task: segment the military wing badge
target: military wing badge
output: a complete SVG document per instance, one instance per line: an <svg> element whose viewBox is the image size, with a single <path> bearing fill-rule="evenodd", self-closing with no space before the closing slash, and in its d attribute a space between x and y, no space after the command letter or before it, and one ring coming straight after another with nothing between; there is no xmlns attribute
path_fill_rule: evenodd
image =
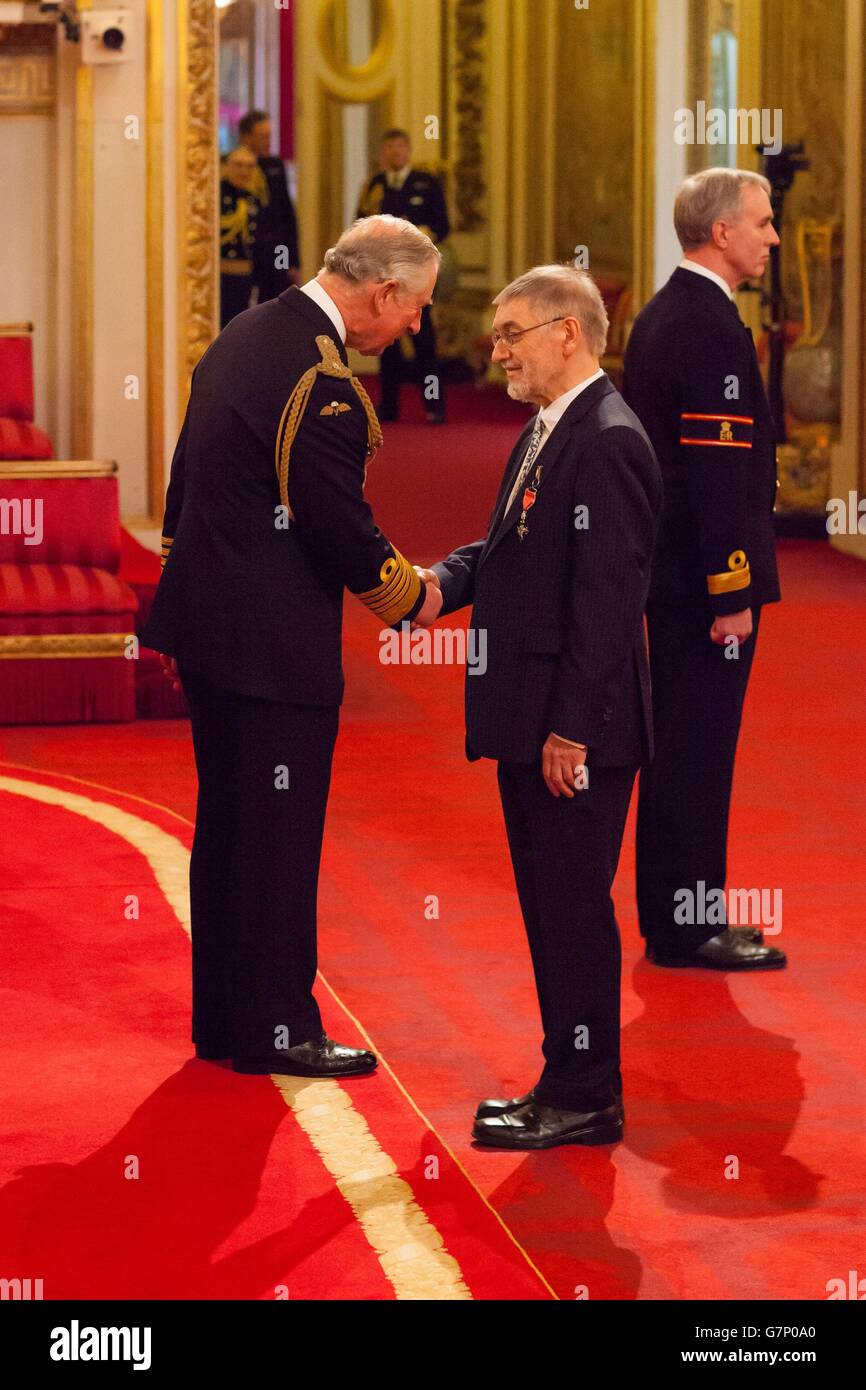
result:
<svg viewBox="0 0 866 1390"><path fill-rule="evenodd" d="M323 406L319 415L336 415L352 410L351 405L345 402L337 401L333 401L328 405Z"/></svg>

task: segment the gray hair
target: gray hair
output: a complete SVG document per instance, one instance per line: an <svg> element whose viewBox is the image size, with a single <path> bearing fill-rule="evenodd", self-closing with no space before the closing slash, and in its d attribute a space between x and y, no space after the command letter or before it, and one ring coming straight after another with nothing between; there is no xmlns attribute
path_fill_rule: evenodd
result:
<svg viewBox="0 0 866 1390"><path fill-rule="evenodd" d="M606 347L609 322L604 303L595 281L587 271L567 264L552 264L534 267L507 285L492 301L495 306L515 298L525 298L532 309L543 320L559 317L576 317L591 354L600 358Z"/></svg>
<svg viewBox="0 0 866 1390"><path fill-rule="evenodd" d="M366 281L379 282L396 279L402 291L418 289L434 263L438 266L442 255L428 236L409 221L385 213L358 219L342 233L335 246L329 248L325 255L323 269L341 277L355 287Z"/></svg>
<svg viewBox="0 0 866 1390"><path fill-rule="evenodd" d="M769 182L764 176L753 171L715 167L700 171L686 178L678 189L674 206L674 223L677 236L684 252L696 249L711 241L713 224L720 219L736 223L742 215L743 190L746 184L760 186L769 196L771 191Z"/></svg>

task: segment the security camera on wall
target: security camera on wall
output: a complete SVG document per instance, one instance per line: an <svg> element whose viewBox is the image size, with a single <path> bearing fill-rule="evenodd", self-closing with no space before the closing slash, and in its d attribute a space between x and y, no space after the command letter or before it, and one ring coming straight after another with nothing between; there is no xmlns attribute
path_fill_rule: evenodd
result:
<svg viewBox="0 0 866 1390"><path fill-rule="evenodd" d="M115 63L128 60L131 56L130 48L133 17L129 9L101 9L81 12L79 16L81 27L81 58L84 63L93 64Z"/></svg>

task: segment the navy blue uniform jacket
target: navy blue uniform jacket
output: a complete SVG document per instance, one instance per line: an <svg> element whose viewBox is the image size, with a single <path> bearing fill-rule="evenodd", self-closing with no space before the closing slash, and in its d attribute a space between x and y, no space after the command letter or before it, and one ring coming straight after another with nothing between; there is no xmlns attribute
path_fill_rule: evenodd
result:
<svg viewBox="0 0 866 1390"><path fill-rule="evenodd" d="M427 592L410 565L377 527L364 495L368 426L363 404L349 379L318 375L292 447L288 480L291 522L282 511L276 464L287 423L286 404L301 376L322 358L316 338L330 337L345 364L346 352L330 319L316 303L294 286L273 300L243 313L229 323L196 366L188 409L172 463L164 526L164 569L142 640L146 645L177 658L217 686L256 697L300 705L332 706L341 704L345 685L341 661L343 588L358 595L385 626L396 627L420 610Z"/></svg>

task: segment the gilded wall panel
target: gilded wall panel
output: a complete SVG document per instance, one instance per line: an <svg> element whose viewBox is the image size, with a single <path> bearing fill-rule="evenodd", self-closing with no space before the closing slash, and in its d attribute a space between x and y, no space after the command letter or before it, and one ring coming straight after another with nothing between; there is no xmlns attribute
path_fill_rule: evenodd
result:
<svg viewBox="0 0 866 1390"><path fill-rule="evenodd" d="M633 127L634 54L633 49L633 0L611 0L603 6L563 11L559 21L555 51L556 115L554 128L556 197L554 221L555 259L572 258L576 244L588 245L590 269L595 273L632 279Z"/></svg>
<svg viewBox="0 0 866 1390"><path fill-rule="evenodd" d="M794 229L801 218L827 219L841 216L844 184L845 64L845 0L765 0L763 99L765 106L782 108L784 143L804 139L811 170L798 174L786 199L785 220L790 234L783 239L783 282L791 316L799 317L803 308L797 265Z"/></svg>

